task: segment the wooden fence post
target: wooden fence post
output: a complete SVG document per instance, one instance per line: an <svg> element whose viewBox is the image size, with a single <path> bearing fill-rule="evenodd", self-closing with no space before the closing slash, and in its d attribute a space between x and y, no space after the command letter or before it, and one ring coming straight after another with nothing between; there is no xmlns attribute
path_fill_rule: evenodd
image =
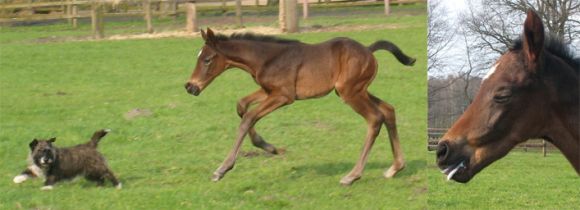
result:
<svg viewBox="0 0 580 210"><path fill-rule="evenodd" d="M390 13L390 0L384 0L385 14L385 15L389 15Z"/></svg>
<svg viewBox="0 0 580 210"><path fill-rule="evenodd" d="M151 1L149 0L144 0L143 2L143 6L144 14L145 14L144 18L146 22L146 26L147 26L146 32L151 34L154 30L152 24L152 14Z"/></svg>
<svg viewBox="0 0 580 210"><path fill-rule="evenodd" d="M92 25L93 37L96 39L101 39L104 37L103 18L103 8L101 3L97 2L93 2L91 5L91 19Z"/></svg>
<svg viewBox="0 0 580 210"><path fill-rule="evenodd" d="M280 29L282 32L286 32L287 31L286 14L286 6L285 1L280 1L279 4L279 25Z"/></svg>
<svg viewBox="0 0 580 210"><path fill-rule="evenodd" d="M547 153L547 147L546 149L547 145L547 144L545 140L542 140L542 145L543 157L546 157Z"/></svg>
<svg viewBox="0 0 580 210"><path fill-rule="evenodd" d="M198 26L196 12L196 6L194 1L190 1L186 3L186 9L187 13L186 18L186 28L187 32L191 33L199 31L198 30Z"/></svg>
<svg viewBox="0 0 580 210"><path fill-rule="evenodd" d="M298 32L299 28L298 26L297 7L297 0L287 0L283 2L286 3L287 17L287 25L288 27L287 32L292 33Z"/></svg>
<svg viewBox="0 0 580 210"><path fill-rule="evenodd" d="M78 12L78 5L76 4L76 0L72 0L72 26L73 28L77 28L78 26L78 18L77 20Z"/></svg>
<svg viewBox="0 0 580 210"><path fill-rule="evenodd" d="M241 0L236 0L236 13L237 23L239 27L243 27L242 12L242 4Z"/></svg>
<svg viewBox="0 0 580 210"><path fill-rule="evenodd" d="M303 19L307 19L309 15L308 12L308 1L310 0L302 0L303 6Z"/></svg>

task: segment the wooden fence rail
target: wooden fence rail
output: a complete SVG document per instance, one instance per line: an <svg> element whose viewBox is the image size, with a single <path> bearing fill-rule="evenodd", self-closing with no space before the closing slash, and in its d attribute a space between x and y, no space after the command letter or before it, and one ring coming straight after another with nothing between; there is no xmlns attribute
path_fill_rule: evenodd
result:
<svg viewBox="0 0 580 210"><path fill-rule="evenodd" d="M156 16L176 16L178 13L178 8L180 4L185 4L186 21L186 25L185 29L189 32L194 32L198 31L196 5L202 3L220 3L224 8L226 2L235 2L235 7L236 21L239 26L243 26L242 15L242 0L71 0L49 1L35 1L29 0L28 3L7 3L3 0L0 4L0 24L5 24L26 21L67 20L75 29L78 24L78 19L83 18L90 18L92 26L93 34L94 38L99 39L104 37L104 17L127 16L143 16L146 23L146 33L154 33L154 28L152 22L152 18ZM128 5L140 8L136 10L126 10L122 12L109 12L106 8L114 8L119 5ZM390 0L388 4L403 4L426 3L426 0ZM35 11L43 8L48 9L48 14L31 14L19 15L18 11ZM165 4L166 8L161 11L155 11L151 8L153 4ZM292 25L297 27L298 23L296 17ZM292 8L292 14L297 13L296 8ZM255 1L257 6L260 1ZM307 15L307 5L305 11Z"/></svg>
<svg viewBox="0 0 580 210"><path fill-rule="evenodd" d="M558 151L555 146L541 139L531 139L527 141L520 144L516 146L516 149L522 150L526 152L529 150L537 150L541 149L544 157L547 155L548 150L554 151ZM439 139L447 132L447 128L428 128L427 148L430 152L436 150Z"/></svg>

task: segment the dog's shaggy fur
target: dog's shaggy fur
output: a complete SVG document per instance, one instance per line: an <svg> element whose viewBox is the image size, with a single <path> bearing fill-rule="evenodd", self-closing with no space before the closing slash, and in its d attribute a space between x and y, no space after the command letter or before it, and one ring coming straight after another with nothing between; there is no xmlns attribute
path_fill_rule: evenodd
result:
<svg viewBox="0 0 580 210"><path fill-rule="evenodd" d="M44 186L40 189L47 190L52 189L54 184L59 181L71 179L82 174L88 180L96 182L100 186L104 185L105 180L110 180L115 187L121 189L121 184L107 165L105 158L97 150L99 140L107 134L109 129L96 131L89 142L72 147L62 148L58 148L53 145L55 138L44 140L34 139L29 145L31 151L28 159L29 163L29 167L12 180L16 183L21 183L30 178L39 177L44 177L45 181Z"/></svg>

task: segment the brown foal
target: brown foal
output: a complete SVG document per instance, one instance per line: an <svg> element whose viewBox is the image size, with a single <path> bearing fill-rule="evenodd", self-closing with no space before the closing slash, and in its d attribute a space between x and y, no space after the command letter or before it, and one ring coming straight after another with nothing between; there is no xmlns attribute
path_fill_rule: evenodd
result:
<svg viewBox="0 0 580 210"><path fill-rule="evenodd" d="M484 80L473 102L439 142L437 152L437 163L449 180L453 180L464 183L469 181L482 169L506 155L514 146L531 138L542 138L554 144L565 156L580 176L580 108L579 89L580 59L574 57L563 42L556 38L549 36L545 37L542 20L530 9L525 20L522 38L516 41L512 47L498 59Z"/></svg>
<svg viewBox="0 0 580 210"><path fill-rule="evenodd" d="M220 167L213 174L212 181L218 181L233 167L244 137L248 134L254 146L273 154L278 154L277 148L268 143L255 131L254 126L258 120L280 107L291 104L296 100L315 98L326 95L333 90L350 106L367 121L368 127L365 143L361 156L351 172L339 181L347 186L360 178L370 150L383 123L387 128L395 161L383 176L390 178L405 167L396 128L395 111L392 106L369 93L367 89L377 73L377 62L371 52L381 49L392 52L399 61L406 65L413 65L416 60L403 54L397 46L387 41L378 41L368 47L348 38L337 38L317 44L306 44L298 41L245 33L228 36L216 34L208 28L206 32L200 31L205 43L198 55L196 67L185 87L188 93L196 96L218 76L227 69L235 67L244 70L251 75L260 88L239 101L237 107L238 115L242 118L235 144ZM258 104L254 109L248 110L252 104Z"/></svg>

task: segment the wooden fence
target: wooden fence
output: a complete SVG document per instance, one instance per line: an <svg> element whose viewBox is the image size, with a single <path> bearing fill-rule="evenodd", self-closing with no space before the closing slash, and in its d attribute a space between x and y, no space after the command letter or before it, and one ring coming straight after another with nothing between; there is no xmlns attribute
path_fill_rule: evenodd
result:
<svg viewBox="0 0 580 210"><path fill-rule="evenodd" d="M59 0L61 1L39 2L28 1L29 3L0 4L0 10L6 15L7 11L17 15L0 18L0 24L5 23L10 23L22 21L33 21L60 20L64 19L68 20L72 27L77 27L79 18L90 18L94 37L99 39L104 37L104 17L125 16L143 16L146 23L146 32L153 33L154 29L152 23L153 16L176 16L178 12L178 8L180 4L184 5L187 14L186 29L190 32L198 31L197 20L196 4L203 3L213 3L240 2L240 0L159 0L126 0L120 1L116 4L111 1L77 0ZM242 25L241 12L241 4L236 4L236 15L238 20L238 24ZM34 11L29 14L18 14L19 11L33 11L38 10L42 11L43 8L48 10L37 15ZM152 7L162 7L159 5L163 5L164 10L154 11ZM129 6L136 9L128 10ZM125 9L119 8L124 6Z"/></svg>
<svg viewBox="0 0 580 210"><path fill-rule="evenodd" d="M5 24L28 21L67 20L75 29L78 25L78 19L83 18L91 18L93 37L99 39L104 37L104 17L127 16L142 16L146 24L146 32L152 33L155 31L151 20L156 16L171 16L175 17L181 10L186 14L186 25L185 27L188 32L194 32L198 30L197 9L197 4L220 3L224 9L227 2L235 2L236 17L236 21L239 26L243 26L242 15L242 0L11 0L3 0L0 4L0 24ZM426 0L384 0L390 4L403 4L426 3ZM304 12L307 16L307 4ZM258 5L260 1L252 1ZM384 5L388 8L388 3ZM177 9L181 6L182 10ZM298 2L303 2L303 0L299 0Z"/></svg>
<svg viewBox="0 0 580 210"><path fill-rule="evenodd" d="M545 158L548 150L553 151L559 151L552 144L545 141L541 139L531 139L518 145L514 148L520 150L527 152L528 151L537 151L541 150ZM428 128L427 148L430 151L436 150L439 139L447 132L447 128Z"/></svg>

